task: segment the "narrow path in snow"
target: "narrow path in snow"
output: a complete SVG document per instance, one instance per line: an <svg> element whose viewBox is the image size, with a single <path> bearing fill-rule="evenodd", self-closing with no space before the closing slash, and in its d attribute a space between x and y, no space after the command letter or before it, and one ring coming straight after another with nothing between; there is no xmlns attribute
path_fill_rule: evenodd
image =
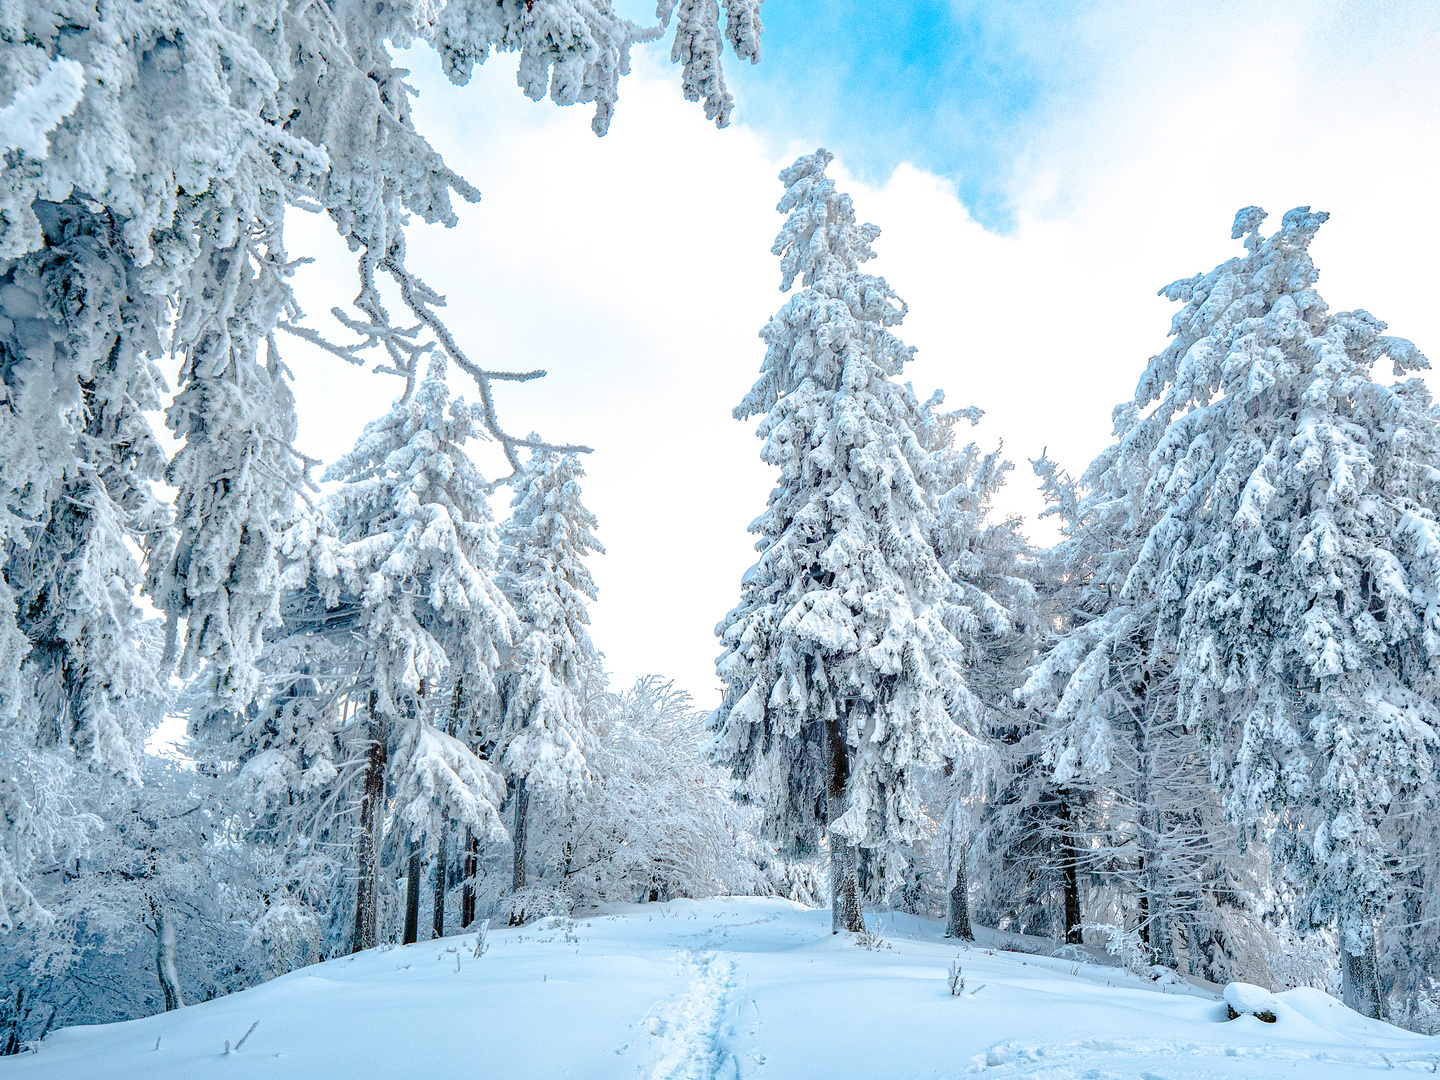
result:
<svg viewBox="0 0 1440 1080"><path fill-rule="evenodd" d="M694 953L687 951L681 954L681 973L689 982L683 995L659 1006L648 1020L655 1056L648 1080L731 1080L738 1077L737 1062L721 1043L727 995L736 984L733 960L714 952Z"/></svg>

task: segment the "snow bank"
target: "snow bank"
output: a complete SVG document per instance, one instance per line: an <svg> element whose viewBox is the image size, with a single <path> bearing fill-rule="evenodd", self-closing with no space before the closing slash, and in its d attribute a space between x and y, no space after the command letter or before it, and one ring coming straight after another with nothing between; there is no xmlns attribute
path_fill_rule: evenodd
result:
<svg viewBox="0 0 1440 1080"><path fill-rule="evenodd" d="M475 959L472 934L330 961L226 998L123 1024L52 1033L36 1053L0 1063L5 1080L92 1080L142 1076L149 1080L316 1080L323 1077L370 1080L400 1076L632 1080L953 1080L957 1077L1124 1080L1269 1080L1352 1080L1396 1071L1429 1073L1440 1068L1438 1041L1365 1019L1318 991L1302 989L1276 994L1238 984L1225 1000L1194 987L1161 985L1113 967L946 942L941 924L908 916L871 917L890 947L873 952L829 933L829 913L775 899L735 898L628 906L586 919L548 919L528 927L489 932L490 951ZM1248 1014L1227 1023L1227 1004L1268 1004L1278 1021L1269 1025ZM963 997L950 996L945 971L958 951L968 986Z"/></svg>

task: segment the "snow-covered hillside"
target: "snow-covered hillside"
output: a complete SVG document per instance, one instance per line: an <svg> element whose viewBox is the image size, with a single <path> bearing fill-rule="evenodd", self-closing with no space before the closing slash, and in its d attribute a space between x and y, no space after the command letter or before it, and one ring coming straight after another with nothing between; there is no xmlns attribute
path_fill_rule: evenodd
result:
<svg viewBox="0 0 1440 1080"><path fill-rule="evenodd" d="M1293 1077L1325 1080L1440 1069L1440 1042L1363 1018L1316 990L1293 990L1270 1000L1279 1022L1268 1025L1250 1016L1227 1022L1227 1005L1208 991L1181 983L1155 984L1105 966L987 948L985 942L960 950L940 937L941 924L902 915L868 916L884 943L872 950L829 932L830 914L775 899L737 898L631 906L576 920L547 919L518 930L491 930L485 955L473 957L475 934L368 953L299 970L252 990L143 1020L54 1032L35 1053L0 1063L5 1080L269 1078L371 1080L404 1076L677 1080L935 1080L952 1077L1132 1080ZM966 986L959 997L950 994L946 970L958 953Z"/></svg>

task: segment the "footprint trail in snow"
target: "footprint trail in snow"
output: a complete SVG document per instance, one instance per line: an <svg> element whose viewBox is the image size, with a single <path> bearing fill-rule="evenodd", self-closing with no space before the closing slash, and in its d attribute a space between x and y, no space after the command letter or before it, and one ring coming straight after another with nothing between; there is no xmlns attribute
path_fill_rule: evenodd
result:
<svg viewBox="0 0 1440 1080"><path fill-rule="evenodd" d="M722 1044L727 996L736 984L733 961L715 952L681 953L681 973L688 981L688 987L682 995L659 1006L648 1020L655 1056L648 1080L733 1080L739 1076L736 1060Z"/></svg>

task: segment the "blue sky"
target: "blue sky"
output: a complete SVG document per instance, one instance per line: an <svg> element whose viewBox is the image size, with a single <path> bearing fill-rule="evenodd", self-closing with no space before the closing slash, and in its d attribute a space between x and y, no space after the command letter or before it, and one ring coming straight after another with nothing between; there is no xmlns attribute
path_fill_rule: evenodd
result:
<svg viewBox="0 0 1440 1080"><path fill-rule="evenodd" d="M1173 309L1155 290L1236 255L1229 224L1239 206L1265 206L1273 228L1288 208L1309 203L1334 214L1313 245L1325 298L1338 310L1363 306L1440 358L1440 313L1434 302L1440 217L1431 212L1440 152L1440 4L1415 0L1088 0L1074 5L827 0L765 0L763 62L752 68L727 55L726 74L738 100L731 127L719 132L682 96L666 43L638 48L608 137L593 137L590 108L529 102L516 90L514 54L494 55L466 88L451 87L422 49L398 60L416 73L416 121L449 162L485 193L452 230L415 224L408 232L412 265L451 300L452 326L471 355L495 367L548 368L548 379L496 390L505 426L591 446L584 489L608 553L592 562L601 594L592 611L596 639L621 682L647 671L678 679L707 708L715 703L713 626L737 600L739 579L755 556L746 525L763 509L774 475L761 461L753 423L736 423L729 412L754 380L764 349L757 333L782 302L771 244L778 228L779 169L821 143L840 155L831 170L865 219L882 227L873 268L911 304L901 335L919 350L905 377L988 413L972 436L1017 464L999 509L1020 514L1039 543L1051 538L1026 460L1044 451L1076 473L1109 441L1111 407L1130 396L1149 356L1163 349ZM291 346L303 450L332 462L394 395L392 380L358 378L338 360ZM321 257L297 276L303 305L315 316L355 296L353 260L327 221L298 213L287 227L292 250ZM623 0L630 18L653 18L653 0ZM500 465L483 445L476 456L492 476Z"/></svg>
<svg viewBox="0 0 1440 1080"><path fill-rule="evenodd" d="M842 156L850 168L868 180L883 180L904 161L951 180L971 212L989 227L1007 229L1014 223L1010 187L1015 161L1025 153L1030 131L1060 100L1083 92L1086 76L1077 56L1081 48L1080 20L1089 3L1038 2L1026 4L923 0L770 0L761 7L764 31L762 62L753 68L732 64L730 80L741 92L744 122L785 138L809 136Z"/></svg>

